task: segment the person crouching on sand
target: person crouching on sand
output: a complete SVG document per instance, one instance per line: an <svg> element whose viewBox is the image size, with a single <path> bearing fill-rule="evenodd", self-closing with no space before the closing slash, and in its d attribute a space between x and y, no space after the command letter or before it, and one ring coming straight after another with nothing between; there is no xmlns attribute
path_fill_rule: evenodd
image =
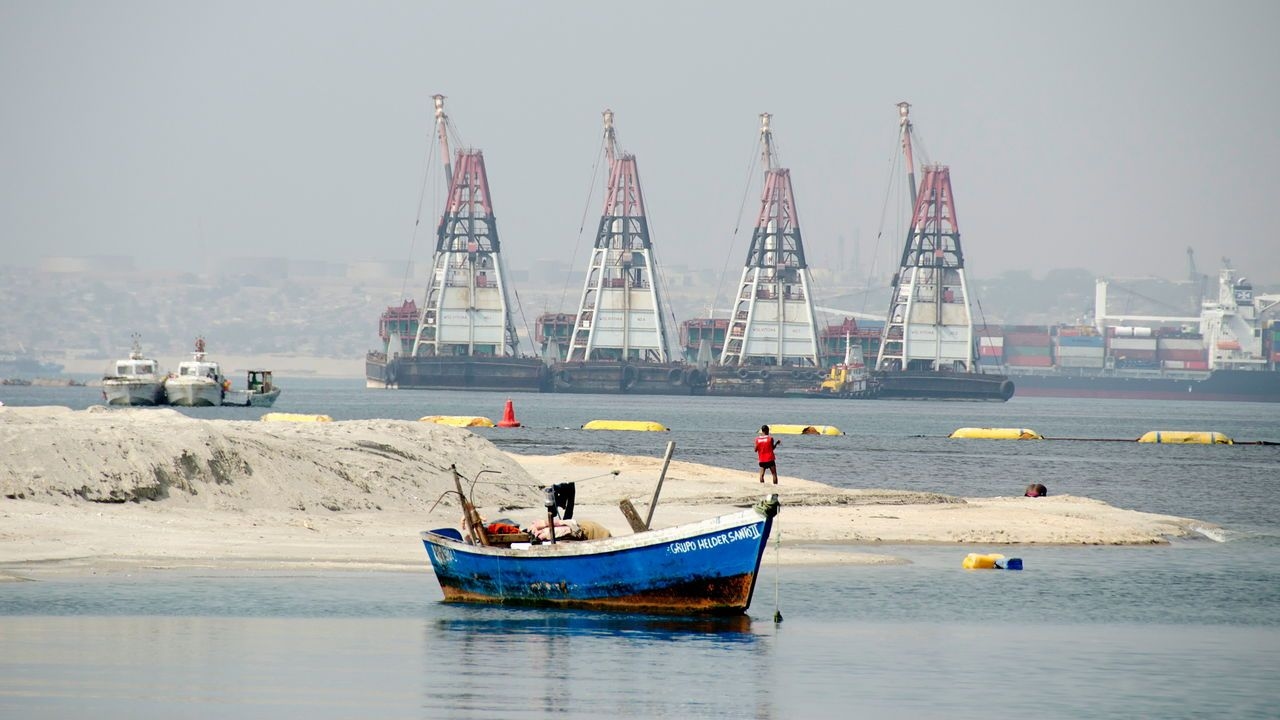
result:
<svg viewBox="0 0 1280 720"><path fill-rule="evenodd" d="M769 433L768 425L761 425L761 435L755 439L755 449L757 453L760 468L759 481L764 484L764 474L767 468L772 474L773 484L778 484L778 478L774 450L781 442L772 438Z"/></svg>

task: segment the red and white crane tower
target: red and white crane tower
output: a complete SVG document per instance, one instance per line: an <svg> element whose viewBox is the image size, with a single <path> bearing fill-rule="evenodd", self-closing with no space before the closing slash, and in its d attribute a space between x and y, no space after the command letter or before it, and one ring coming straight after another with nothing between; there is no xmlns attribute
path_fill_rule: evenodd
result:
<svg viewBox="0 0 1280 720"><path fill-rule="evenodd" d="M603 111L605 147L609 173L604 205L582 292L567 357L567 361L612 360L666 363L673 359L668 336L665 307L660 293L659 270L650 234L636 158L632 153L618 153L612 110Z"/></svg>
<svg viewBox="0 0 1280 720"><path fill-rule="evenodd" d="M909 103L899 103L901 138L907 169L913 212L899 267L892 284L890 305L876 366L881 371L920 370L970 372L976 371L969 292L948 166L925 164L919 190L915 186L912 147L913 128L909 118Z"/></svg>
<svg viewBox="0 0 1280 720"><path fill-rule="evenodd" d="M813 369L819 367L818 331L811 292L812 284L805 256L789 168L778 168L770 124L771 114L761 113L762 162L765 174L760 210L733 305L727 337L720 358L721 366L797 367Z"/></svg>
<svg viewBox="0 0 1280 720"><path fill-rule="evenodd" d="M436 123L449 188L448 197L437 228L437 241L433 259L433 270L428 282L412 352L413 356L479 356L516 357L518 340L510 311L506 283L506 274L482 151L474 149L459 149L451 165L449 159L448 120L443 107L444 96L437 94L434 98Z"/></svg>

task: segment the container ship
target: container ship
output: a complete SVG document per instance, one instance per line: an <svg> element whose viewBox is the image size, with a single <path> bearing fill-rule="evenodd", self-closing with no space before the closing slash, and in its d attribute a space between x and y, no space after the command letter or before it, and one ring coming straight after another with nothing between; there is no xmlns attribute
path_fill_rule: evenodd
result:
<svg viewBox="0 0 1280 720"><path fill-rule="evenodd" d="M443 96L435 95L435 118L449 194L438 224L432 271L421 308L411 301L389 309L381 317L380 335L385 348L366 355L366 383L368 387L507 391L541 391L546 381L546 367L538 356L521 356L508 298L507 278L482 152L474 149L459 150L451 164L448 139L448 120L443 109Z"/></svg>
<svg viewBox="0 0 1280 720"><path fill-rule="evenodd" d="M1106 313L1107 280L1097 281L1094 325L1008 326L983 330L979 338L980 364L1001 369L1013 378L1022 396L1257 402L1280 402L1280 327L1263 315L1280 304L1280 295L1255 295L1247 278L1237 278L1233 268L1220 270L1218 296L1202 303L1199 318L1128 317Z"/></svg>

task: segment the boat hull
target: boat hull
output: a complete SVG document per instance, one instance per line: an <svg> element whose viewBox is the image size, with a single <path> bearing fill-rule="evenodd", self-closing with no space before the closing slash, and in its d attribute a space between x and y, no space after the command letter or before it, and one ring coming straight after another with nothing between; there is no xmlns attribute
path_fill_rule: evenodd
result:
<svg viewBox="0 0 1280 720"><path fill-rule="evenodd" d="M223 399L223 390L221 385L215 381L203 382L182 382L171 379L165 383L165 391L169 405L183 407L202 407L221 406Z"/></svg>
<svg viewBox="0 0 1280 720"><path fill-rule="evenodd" d="M249 406L256 407L272 407L282 391L278 387L266 392L253 392L249 393Z"/></svg>
<svg viewBox="0 0 1280 720"><path fill-rule="evenodd" d="M446 602L522 605L670 615L740 615L749 608L759 567L777 509L776 495L752 509L688 525L603 540L536 545L523 550L470 545L431 531L421 535Z"/></svg>
<svg viewBox="0 0 1280 720"><path fill-rule="evenodd" d="M1204 373L1127 374L1121 371L1090 374L1049 373L1039 374L1021 374L1014 376L1020 395L1037 397L1098 398L1161 400L1189 400L1235 402L1280 402L1280 371L1216 370Z"/></svg>
<svg viewBox="0 0 1280 720"><path fill-rule="evenodd" d="M122 381L104 380L102 385L104 397L108 405L125 406L156 406L165 404L165 393L162 381Z"/></svg>
<svg viewBox="0 0 1280 720"><path fill-rule="evenodd" d="M812 394L825 378L821 371L811 368L759 368L712 366L708 369L709 381L706 394L717 396L770 397L801 396Z"/></svg>
<svg viewBox="0 0 1280 720"><path fill-rule="evenodd" d="M248 391L230 391L225 394L221 404L231 406L260 407L272 407L282 391L279 387L266 392Z"/></svg>
<svg viewBox="0 0 1280 720"><path fill-rule="evenodd" d="M624 363L613 361L554 362L549 370L552 390L557 393L584 393L650 395L691 395L704 393L706 386L706 374L700 369L681 363Z"/></svg>
<svg viewBox="0 0 1280 720"><path fill-rule="evenodd" d="M537 392L543 389L546 378L546 365L538 358L487 357L446 357L430 356L382 358L372 354L366 358L366 387L409 389L466 390L501 392Z"/></svg>
<svg viewBox="0 0 1280 720"><path fill-rule="evenodd" d="M951 400L970 401L987 401L1006 402L1014 396L1015 383L1006 376L995 374L918 371L876 371L872 377L878 388L878 398L885 399Z"/></svg>

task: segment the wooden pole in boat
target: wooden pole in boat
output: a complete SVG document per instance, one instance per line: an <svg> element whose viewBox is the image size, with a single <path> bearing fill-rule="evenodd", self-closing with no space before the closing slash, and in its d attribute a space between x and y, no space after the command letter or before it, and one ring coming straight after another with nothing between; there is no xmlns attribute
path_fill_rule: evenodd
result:
<svg viewBox="0 0 1280 720"><path fill-rule="evenodd" d="M673 454L675 445L675 441L668 441L663 464L655 491L647 512L645 523L646 529L650 529L655 508L658 502L659 496L665 476Z"/></svg>
<svg viewBox="0 0 1280 720"><path fill-rule="evenodd" d="M557 543L555 525L554 521L557 515L554 486L549 486L544 488L545 499L544 504L546 509L547 515L548 530L550 534L550 542L553 546Z"/></svg>
<svg viewBox="0 0 1280 720"><path fill-rule="evenodd" d="M475 508L467 498L461 486L461 477L456 468L456 464L450 466L456 489L459 495L463 510L463 517L464 527L469 538L481 545L486 546L490 545L483 522Z"/></svg>

